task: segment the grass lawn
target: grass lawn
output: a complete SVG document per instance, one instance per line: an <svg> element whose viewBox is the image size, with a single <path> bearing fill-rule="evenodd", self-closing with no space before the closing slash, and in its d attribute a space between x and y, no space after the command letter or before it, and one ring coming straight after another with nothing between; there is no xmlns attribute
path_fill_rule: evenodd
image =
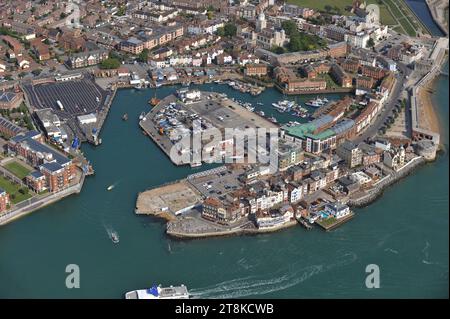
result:
<svg viewBox="0 0 450 319"><path fill-rule="evenodd" d="M4 167L13 174L17 176L18 178L23 179L32 171L27 168L19 163L15 161L10 161L12 162L7 163Z"/></svg>
<svg viewBox="0 0 450 319"><path fill-rule="evenodd" d="M378 0L367 0L365 4L377 4L380 8L380 19L382 24L387 25L396 25L400 23L403 27L398 29L400 32L415 36L416 33L414 28L418 26L411 22L410 10L408 8L404 0L399 1L397 0L383 0L381 5ZM326 12L325 6L330 6L333 8L338 7L343 15L351 15L352 13L348 11L345 11L345 8L352 5L352 0L287 0L288 3L297 5L301 7L306 7ZM395 3L402 8L404 12L401 11L394 3ZM405 18L405 13L409 17Z"/></svg>
<svg viewBox="0 0 450 319"><path fill-rule="evenodd" d="M327 217L329 218L322 219L319 221L318 222L325 227L331 226L332 225L336 223L337 221L338 220L334 217Z"/></svg>
<svg viewBox="0 0 450 319"><path fill-rule="evenodd" d="M336 83L329 74L322 74L318 75L318 77L326 81L327 83L327 89L336 88L341 88L341 86Z"/></svg>
<svg viewBox="0 0 450 319"><path fill-rule="evenodd" d="M25 188L26 190L25 194L20 193L19 190L21 187L11 182L2 176L0 176L0 188L4 189L10 196L10 199L13 204L16 204L25 200L31 197L31 193L30 195L28 188Z"/></svg>

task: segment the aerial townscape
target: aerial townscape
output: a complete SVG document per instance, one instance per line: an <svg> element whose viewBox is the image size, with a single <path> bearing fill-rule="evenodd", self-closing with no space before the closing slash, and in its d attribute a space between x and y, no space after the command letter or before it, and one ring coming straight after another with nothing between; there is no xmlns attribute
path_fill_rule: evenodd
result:
<svg viewBox="0 0 450 319"><path fill-rule="evenodd" d="M102 167L84 154L85 147L100 148L108 137L102 130L119 91L152 92L139 119L125 111L121 115L121 124L140 127L138 137L156 145L174 167L185 166L189 171L185 178L154 185L136 194L135 214L164 218L165 233L172 238L185 239L238 234L266 233L297 225L308 230L315 228L331 231L357 217L356 208L368 206L396 186L391 185L421 169L440 156L442 145L439 123L432 97L435 77L448 75L444 69L448 54L448 1L427 0L430 12L444 36L435 36L405 1L379 0L318 1L236 0L2 0L0 7L0 226L74 194L78 195ZM264 130L263 136L258 135L258 147L250 145L251 135ZM243 152L236 150L241 132L245 132ZM114 183L95 192L118 192ZM119 243L119 234L113 230L108 233L112 242ZM275 154L275 161L260 160L263 154ZM258 98L270 93L280 98L273 100ZM191 139L200 136L196 150ZM220 134L220 139L213 139L211 131ZM126 298L145 298L133 293ZM117 170L126 171L126 163ZM226 135L230 128L236 135Z"/></svg>

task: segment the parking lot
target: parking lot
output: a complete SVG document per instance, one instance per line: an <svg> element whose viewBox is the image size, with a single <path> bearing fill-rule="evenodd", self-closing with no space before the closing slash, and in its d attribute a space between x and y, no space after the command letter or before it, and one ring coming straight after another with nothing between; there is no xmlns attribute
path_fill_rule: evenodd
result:
<svg viewBox="0 0 450 319"><path fill-rule="evenodd" d="M223 99L217 95L204 93L200 101L189 105L190 108L201 117L212 123L214 127L221 129L226 128L240 128L240 129L261 127L270 128L277 126L256 114L249 111L243 107L229 99Z"/></svg>
<svg viewBox="0 0 450 319"><path fill-rule="evenodd" d="M97 85L89 78L84 78L79 80L63 82L47 83L34 85L30 84L24 86L25 90L33 107L37 109L52 108L59 117L67 119L80 115L90 113L94 113L101 109L106 99L107 93ZM63 109L57 104L57 100L61 102Z"/></svg>
<svg viewBox="0 0 450 319"><path fill-rule="evenodd" d="M197 175L188 179L188 180L202 195L206 197L211 196L217 197L225 195L242 187L242 183L238 180L238 176L244 173L244 169L235 169L231 170L224 170L210 171L209 174Z"/></svg>

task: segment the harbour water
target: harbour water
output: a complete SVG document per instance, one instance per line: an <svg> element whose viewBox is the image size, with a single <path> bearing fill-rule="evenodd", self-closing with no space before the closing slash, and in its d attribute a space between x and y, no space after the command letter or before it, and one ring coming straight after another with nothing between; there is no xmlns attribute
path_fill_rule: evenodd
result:
<svg viewBox="0 0 450 319"><path fill-rule="evenodd" d="M356 211L357 215L352 221L329 233L316 229L308 231L299 226L272 234L187 241L174 241L164 235L165 225L161 220L133 214L137 192L184 176L204 168L175 167L138 127L138 115L149 108L147 101L154 94L152 90L125 90L118 92L102 132L103 143L100 147L83 146L83 150L94 166L96 174L87 179L81 194L71 197L0 228L0 298L122 298L125 291L148 287L155 283L166 285L185 283L196 298L258 297L265 298L299 298L448 297L448 228L449 224L448 187L448 76L438 81L435 97L444 129L443 136L445 151L436 162L429 164L387 190L382 198L370 206ZM284 97L273 90L268 90L258 97L245 96L226 87L207 84L202 89L223 90L241 100L262 101L266 106ZM376 264L380 267L381 289L365 288L365 269L368 264ZM80 268L80 289L67 289L65 268L68 264L77 264ZM120 243L114 245L107 235L112 228L120 234ZM173 88L158 88L158 97L166 96ZM129 121L121 120L123 113L128 113ZM116 185L110 192L105 189L112 184ZM275 111L274 116L288 116Z"/></svg>
<svg viewBox="0 0 450 319"><path fill-rule="evenodd" d="M409 6L430 31L432 35L437 36L444 36L444 34L434 20L428 7L425 0L406 0L406 2Z"/></svg>

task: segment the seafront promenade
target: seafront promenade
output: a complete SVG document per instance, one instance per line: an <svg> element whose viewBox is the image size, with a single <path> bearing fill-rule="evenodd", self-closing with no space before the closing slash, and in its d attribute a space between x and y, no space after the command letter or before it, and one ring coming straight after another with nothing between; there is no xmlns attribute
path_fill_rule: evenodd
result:
<svg viewBox="0 0 450 319"><path fill-rule="evenodd" d="M85 174L80 171L80 180L76 183L58 192L44 195L42 196L34 197L17 204L13 209L5 212L0 216L0 226L11 222L34 211L42 208L46 206L62 199L68 196L73 194L77 194L81 192L84 182L85 178Z"/></svg>

